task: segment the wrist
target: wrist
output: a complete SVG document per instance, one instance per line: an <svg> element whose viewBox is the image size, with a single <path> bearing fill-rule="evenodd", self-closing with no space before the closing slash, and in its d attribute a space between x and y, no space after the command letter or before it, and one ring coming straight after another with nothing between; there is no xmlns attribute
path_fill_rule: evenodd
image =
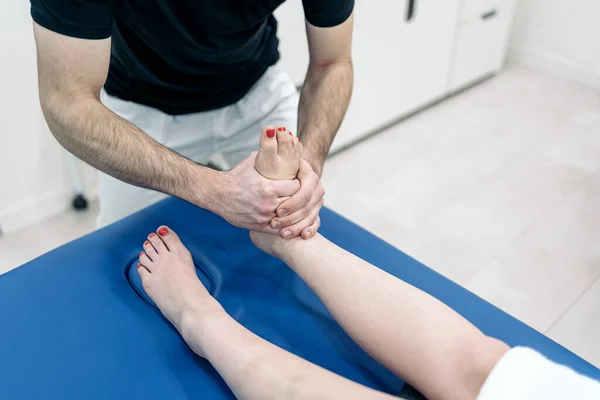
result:
<svg viewBox="0 0 600 400"><path fill-rule="evenodd" d="M229 187L226 172L214 170L203 166L198 165L195 169L190 189L190 199L185 199L202 208L218 214L218 208L222 201L226 196L225 192Z"/></svg>

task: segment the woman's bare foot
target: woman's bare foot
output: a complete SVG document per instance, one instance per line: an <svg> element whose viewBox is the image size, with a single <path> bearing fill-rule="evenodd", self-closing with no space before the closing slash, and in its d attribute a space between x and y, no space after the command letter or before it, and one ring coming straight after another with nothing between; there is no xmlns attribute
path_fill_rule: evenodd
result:
<svg viewBox="0 0 600 400"><path fill-rule="evenodd" d="M220 305L208 292L196 275L195 268L190 253L180 240L174 231L165 226L161 226L156 232L149 234L139 258L138 269L145 291L165 316L178 330L191 348L199 355L203 356L202 350L198 348L203 327L214 316L224 312Z"/></svg>
<svg viewBox="0 0 600 400"><path fill-rule="evenodd" d="M291 132L287 131L285 127L278 127L268 126L263 129L260 140L260 149L255 162L255 167L260 174L269 179L276 179L280 180L289 179L294 179L298 172L303 147L300 141ZM293 241L296 239L283 239L278 236L270 234L264 234L256 232L250 232L251 239L260 249L272 255L278 256L277 254L285 242Z"/></svg>
<svg viewBox="0 0 600 400"><path fill-rule="evenodd" d="M256 157L255 164L256 170L265 178L277 180L290 180L295 178L298 172L300 163L300 159L303 149L301 142L289 131L284 127L278 127L268 126L264 128L260 138L260 149Z"/></svg>

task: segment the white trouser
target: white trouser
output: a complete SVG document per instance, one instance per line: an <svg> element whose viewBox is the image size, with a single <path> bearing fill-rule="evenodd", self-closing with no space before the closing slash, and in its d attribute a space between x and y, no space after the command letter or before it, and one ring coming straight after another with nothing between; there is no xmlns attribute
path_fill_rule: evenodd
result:
<svg viewBox="0 0 600 400"><path fill-rule="evenodd" d="M483 385L477 398L479 400L563 400L567 399L586 400L600 400L600 382L579 374L567 367L553 362L534 350L523 347L515 347L508 351L495 366Z"/></svg>
<svg viewBox="0 0 600 400"><path fill-rule="evenodd" d="M101 96L103 104L118 115L135 125L163 145L194 161L205 165L210 161L225 169L231 168L241 161L251 152L258 149L260 133L265 125L283 126L296 130L299 95L294 84L281 65L277 64L269 68L243 99L233 104L220 109L177 116L168 115L156 109L110 96L103 89ZM112 223L165 197L162 193L129 185L101 172L99 178L99 192L100 212L97 223L99 227Z"/></svg>

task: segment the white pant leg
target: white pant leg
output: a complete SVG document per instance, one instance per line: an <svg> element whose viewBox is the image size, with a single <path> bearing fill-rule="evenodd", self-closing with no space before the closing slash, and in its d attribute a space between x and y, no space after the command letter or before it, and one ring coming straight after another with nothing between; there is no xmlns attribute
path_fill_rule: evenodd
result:
<svg viewBox="0 0 600 400"><path fill-rule="evenodd" d="M270 67L244 98L234 105L222 110L215 122L216 132L216 146L226 164L226 168L232 168L259 147L260 132L267 125L284 126L295 134L297 133L297 125L299 98L299 94L294 83L279 63Z"/></svg>
<svg viewBox="0 0 600 400"><path fill-rule="evenodd" d="M529 400L533 399L554 400L574 399L581 400L600 400L600 383L592 379L579 374L567 367L553 362L534 350L523 347L515 347L507 352L496 365L484 383L477 398L479 400Z"/></svg>
<svg viewBox="0 0 600 400"><path fill-rule="evenodd" d="M179 129L176 133L168 129L174 117L153 108L120 99L109 95L102 90L101 96L103 104L118 115L132 123L160 143L199 163L206 164L210 156L214 151L211 126L212 116L210 112L196 114L195 120L198 125L194 129L186 128ZM165 194L131 185L104 173L100 172L98 179L100 211L97 221L97 227L105 226L129 215L166 197ZM204 125L209 129L199 129ZM200 144L209 144L204 146Z"/></svg>

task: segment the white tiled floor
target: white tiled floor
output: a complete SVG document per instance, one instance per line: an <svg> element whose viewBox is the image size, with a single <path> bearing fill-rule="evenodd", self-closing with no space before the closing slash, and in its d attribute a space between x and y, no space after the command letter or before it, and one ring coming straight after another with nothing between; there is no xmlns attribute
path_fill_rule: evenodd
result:
<svg viewBox="0 0 600 400"><path fill-rule="evenodd" d="M519 68L510 68L495 78L436 106L329 160L325 170L326 204L404 251L553 338L600 367L600 281L600 217L600 92L556 78Z"/></svg>
<svg viewBox="0 0 600 400"><path fill-rule="evenodd" d="M94 200L87 211L81 212L70 211L62 215L57 216L35 226L4 236L0 236L0 274L5 272L35 258L53 249L71 241L94 230L98 211L98 204Z"/></svg>
<svg viewBox="0 0 600 400"><path fill-rule="evenodd" d="M324 183L327 190L327 205L423 262L548 335L600 367L600 246L595 242L600 239L600 93L573 83L517 67L507 70L495 78L421 113L351 149L330 159L325 168ZM0 273L93 229L97 208L95 204L88 214L69 213L34 227L0 239Z"/></svg>

